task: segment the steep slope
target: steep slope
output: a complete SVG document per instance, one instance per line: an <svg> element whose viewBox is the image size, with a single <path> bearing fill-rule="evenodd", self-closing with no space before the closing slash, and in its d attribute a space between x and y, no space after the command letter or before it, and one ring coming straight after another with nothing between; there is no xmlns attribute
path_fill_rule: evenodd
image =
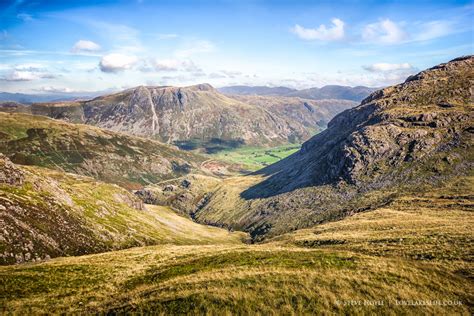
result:
<svg viewBox="0 0 474 316"><path fill-rule="evenodd" d="M337 222L320 225L281 236L276 240L261 245L152 246L88 256L55 259L45 263L0 267L1 288L0 303L6 313L16 314L49 312L56 314L104 314L109 313L172 314L242 314L246 315L301 314L375 314L379 315L396 314L425 315L470 314L474 305L472 271L473 235L472 189L473 179L461 178L425 195L404 196L381 208L352 216Z"/></svg>
<svg viewBox="0 0 474 316"><path fill-rule="evenodd" d="M428 192L444 181L457 176L473 174L474 153L473 146L473 125L474 119L472 91L474 57L469 56L436 66L407 79L405 83L378 91L363 101L360 106L345 111L334 118L328 125L328 129L315 136L304 144L301 150L285 159L246 177L225 179L200 202L194 207L193 216L199 221L248 231L257 240L327 221L343 218L348 215L380 206L390 202L393 198L408 192Z"/></svg>
<svg viewBox="0 0 474 316"><path fill-rule="evenodd" d="M225 96L219 93L209 85L203 84L184 88L168 87L138 87L116 94L99 97L90 101L64 103L36 104L32 105L32 113L75 122L89 124L115 131L125 132L135 135L153 138L168 143L197 139L203 141L215 139L223 141L236 141L242 144L253 145L272 145L305 140L309 138L310 134L300 123L260 107L247 104Z"/></svg>
<svg viewBox="0 0 474 316"><path fill-rule="evenodd" d="M190 172L199 170L201 164L206 158L193 154L181 151L173 147L151 140L131 136L85 125L73 124L38 116L0 112L0 152L5 154L15 163L48 167L89 176L109 182L120 184L128 188L137 188L145 184L157 182L164 179L174 178Z"/></svg>
<svg viewBox="0 0 474 316"><path fill-rule="evenodd" d="M239 244L244 235L240 233L231 234L226 231L197 224L186 218L177 215L166 208L155 206L144 206L140 200L124 189L117 186L96 181L91 178L64 173L37 167L21 167L12 163L4 156L0 154L0 220L2 231L0 242L0 264L20 263L27 261L38 261L59 256L67 256L101 252L131 247L164 243L181 244Z"/></svg>
<svg viewBox="0 0 474 316"><path fill-rule="evenodd" d="M357 103L353 101L343 100L317 100L303 99L296 97L286 97L282 96L278 97L272 96L250 96L246 95L242 96L236 95L231 96L231 97L246 103L263 107L268 110L275 113L279 113L298 122L299 122L307 128L314 131L320 131L326 128L329 121L335 116L345 110L353 107L357 105Z"/></svg>

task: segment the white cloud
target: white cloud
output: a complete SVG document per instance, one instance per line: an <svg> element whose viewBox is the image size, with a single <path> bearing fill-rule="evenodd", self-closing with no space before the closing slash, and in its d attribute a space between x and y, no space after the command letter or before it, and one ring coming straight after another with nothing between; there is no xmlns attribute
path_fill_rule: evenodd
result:
<svg viewBox="0 0 474 316"><path fill-rule="evenodd" d="M100 50L102 48L97 43L87 40L78 40L71 49L71 53L91 52L95 52Z"/></svg>
<svg viewBox="0 0 474 316"><path fill-rule="evenodd" d="M40 71L40 70L45 68L46 67L42 64L38 63L27 63L23 64L19 64L14 66L15 71L16 70L23 71L31 71L35 72Z"/></svg>
<svg viewBox="0 0 474 316"><path fill-rule="evenodd" d="M363 70L364 69L370 72L384 72L391 71L406 70L410 70L414 68L408 63L393 64L391 63L376 63L371 65L363 66Z"/></svg>
<svg viewBox="0 0 474 316"><path fill-rule="evenodd" d="M306 40L310 40L333 41L340 40L344 38L344 27L345 23L341 20L337 18L333 18L331 21L333 25L331 27L327 27L322 24L316 29L305 28L297 24L290 30L302 39Z"/></svg>
<svg viewBox="0 0 474 316"><path fill-rule="evenodd" d="M362 36L365 41L386 44L394 44L402 42L408 38L408 34L402 29L400 25L394 22L389 19L386 19L379 22L366 25L362 33Z"/></svg>
<svg viewBox="0 0 474 316"><path fill-rule="evenodd" d="M214 72L212 73L211 73L207 76L211 79L222 79L227 78L227 76L221 73L218 73Z"/></svg>
<svg viewBox="0 0 474 316"><path fill-rule="evenodd" d="M378 22L366 25L362 33L362 37L365 41L380 44L394 44L429 41L430 40L446 36L454 33L466 31L464 28L455 26L456 22L445 20L439 20L420 23L412 23L408 24L399 22L397 23L389 19L385 19ZM403 25L411 32L406 32L402 26Z"/></svg>
<svg viewBox="0 0 474 316"><path fill-rule="evenodd" d="M94 20L90 20L86 21L86 25L93 27L100 34L108 39L112 43L114 47L114 51L119 51L125 54L136 54L146 50L140 39L140 32L136 29L127 25L110 23Z"/></svg>
<svg viewBox="0 0 474 316"><path fill-rule="evenodd" d="M37 91L51 93L68 93L79 92L75 90L70 88L56 87L48 86L47 86L37 89Z"/></svg>
<svg viewBox="0 0 474 316"><path fill-rule="evenodd" d="M234 78L238 76L243 75L242 72L238 71L226 70L221 70L221 73L230 78Z"/></svg>
<svg viewBox="0 0 474 316"><path fill-rule="evenodd" d="M394 44L399 43L403 41L407 38L407 34L403 30L400 25L388 19L386 19L379 22L366 25L366 26L362 32L362 38L368 42L372 42L384 44Z"/></svg>
<svg viewBox="0 0 474 316"><path fill-rule="evenodd" d="M137 64L138 60L137 56L131 56L119 54L110 54L102 57L102 58L99 64L99 68L104 72L110 73L114 73L129 69L130 69Z"/></svg>
<svg viewBox="0 0 474 316"><path fill-rule="evenodd" d="M55 78L55 76L51 74L33 71L27 71L15 70L3 77L1 80L6 81L31 81L41 79L48 79Z"/></svg>
<svg viewBox="0 0 474 316"><path fill-rule="evenodd" d="M176 71L180 68L181 64L181 62L177 60L173 59L169 59L157 60L157 59L152 62L152 65L155 70L162 71Z"/></svg>

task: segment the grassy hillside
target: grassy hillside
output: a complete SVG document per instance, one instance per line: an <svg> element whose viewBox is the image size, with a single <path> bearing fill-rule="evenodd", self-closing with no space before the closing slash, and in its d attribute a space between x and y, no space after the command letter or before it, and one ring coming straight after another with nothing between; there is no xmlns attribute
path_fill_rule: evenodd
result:
<svg viewBox="0 0 474 316"><path fill-rule="evenodd" d="M166 207L152 206L143 206L141 200L119 186L96 181L92 178L59 172L45 168L16 166L0 156L0 220L3 224L0 242L0 264L8 264L29 261L43 260L51 257L77 255L107 251L137 246L166 243L181 244L239 243L246 236L242 233L232 233L216 228L199 225L186 218L177 215Z"/></svg>
<svg viewBox="0 0 474 316"><path fill-rule="evenodd" d="M329 223L292 233L261 245L154 246L73 258L58 258L45 263L0 267L2 283L0 302L6 312L37 313L47 309L50 313L71 312L93 313L116 312L150 312L170 314L184 313L297 314L331 313L344 314L456 314L469 315L474 307L472 263L473 244L471 227L474 223L472 186L474 178L461 178L426 194L404 196L379 209L345 218L339 222Z"/></svg>
<svg viewBox="0 0 474 316"><path fill-rule="evenodd" d="M173 147L154 141L105 130L91 126L76 124L72 124L39 116L24 114L0 113L0 151L6 155L15 163L29 165L36 165L89 176L112 183L116 183L129 188L137 188L144 184L154 183L164 179L173 178L199 169L201 164L206 158L192 153L180 151Z"/></svg>

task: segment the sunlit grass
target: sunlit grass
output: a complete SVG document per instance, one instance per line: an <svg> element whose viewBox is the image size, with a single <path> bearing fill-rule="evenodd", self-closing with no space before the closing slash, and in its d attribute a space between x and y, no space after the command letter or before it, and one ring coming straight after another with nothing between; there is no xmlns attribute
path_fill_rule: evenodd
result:
<svg viewBox="0 0 474 316"><path fill-rule="evenodd" d="M243 168L250 171L254 171L276 162L298 151L302 145L299 144L290 144L271 148L251 147L241 147L223 150L211 155L210 156L216 159L228 162L242 165Z"/></svg>

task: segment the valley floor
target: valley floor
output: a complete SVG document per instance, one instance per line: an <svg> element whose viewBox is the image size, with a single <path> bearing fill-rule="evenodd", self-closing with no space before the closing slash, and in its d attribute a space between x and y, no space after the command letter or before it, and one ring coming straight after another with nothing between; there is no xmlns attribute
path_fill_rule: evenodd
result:
<svg viewBox="0 0 474 316"><path fill-rule="evenodd" d="M289 144L271 148L251 147L241 147L229 149L225 149L209 155L213 158L235 164L241 165L243 169L250 171L255 171L278 161L300 150L301 144Z"/></svg>
<svg viewBox="0 0 474 316"><path fill-rule="evenodd" d="M234 243L223 244L222 235L209 245L194 246L166 244L77 257L57 258L47 262L0 267L0 304L2 312L24 314L57 313L154 312L166 314L194 313L227 314L308 314L318 312L345 314L371 313L384 314L459 314L470 315L474 311L473 252L472 227L474 226L472 185L473 178L463 178L440 189L418 196L405 196L377 210L353 215L341 221L329 223L283 235L263 244L253 245Z"/></svg>

